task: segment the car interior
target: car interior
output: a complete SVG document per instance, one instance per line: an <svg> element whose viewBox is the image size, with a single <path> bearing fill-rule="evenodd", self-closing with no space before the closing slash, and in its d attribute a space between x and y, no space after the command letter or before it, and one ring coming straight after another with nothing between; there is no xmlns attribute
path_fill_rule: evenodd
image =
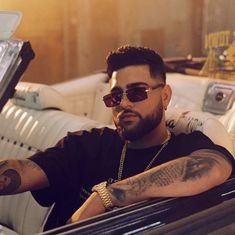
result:
<svg viewBox="0 0 235 235"><path fill-rule="evenodd" d="M114 128L111 111L102 104L102 97L109 89L106 72L101 71L95 72L81 77L48 85L34 82L21 81L23 75L34 59L35 53L30 41L12 38L22 16L19 12L10 12L0 11L0 139L0 147L1 157L6 159L14 156L18 158L26 158L55 144L70 131L87 130L94 127L108 126ZM3 234L16 235L26 235L39 234L43 235L62 234L169 234L235 234L235 178L233 176L223 184L207 192L191 197L156 199L145 201L114 210L87 220L64 226L48 231L42 231L52 207L43 207L38 204L29 192L21 194L0 197L0 230ZM204 75L199 78L195 75L182 73L182 69L192 59L187 59L184 63L180 60L164 60L168 69L167 76L167 83L172 87L173 93L172 99L166 114L166 124L169 130L175 134L188 133L199 130L209 137L216 143L228 149L231 154L235 157L235 80L212 79Z"/></svg>

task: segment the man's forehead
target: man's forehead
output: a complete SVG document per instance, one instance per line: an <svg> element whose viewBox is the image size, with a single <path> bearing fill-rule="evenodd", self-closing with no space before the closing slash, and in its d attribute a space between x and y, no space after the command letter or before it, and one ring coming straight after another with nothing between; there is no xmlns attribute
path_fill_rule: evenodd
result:
<svg viewBox="0 0 235 235"><path fill-rule="evenodd" d="M127 87L128 84L137 83L143 83L150 84L153 82L154 82L149 70L149 66L145 65L130 65L132 66L127 66L116 71L114 71L110 80L110 86L112 87L116 86Z"/></svg>
<svg viewBox="0 0 235 235"><path fill-rule="evenodd" d="M138 87L148 87L149 85L148 83L142 82L135 82L127 84L126 84L125 88L128 89L130 89ZM122 87L117 84L114 84L114 86L111 86L111 90L122 88Z"/></svg>
<svg viewBox="0 0 235 235"><path fill-rule="evenodd" d="M152 86L156 84L157 83L157 79L151 78L153 77L140 76L124 77L116 76L115 71L114 73L110 80L109 79L110 88L116 87L127 88L125 89L141 86Z"/></svg>

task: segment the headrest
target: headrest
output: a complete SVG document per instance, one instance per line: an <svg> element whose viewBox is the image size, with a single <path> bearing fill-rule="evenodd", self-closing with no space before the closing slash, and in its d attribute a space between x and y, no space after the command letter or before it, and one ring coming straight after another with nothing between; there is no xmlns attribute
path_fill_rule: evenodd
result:
<svg viewBox="0 0 235 235"><path fill-rule="evenodd" d="M68 111L70 106L67 102L65 97L56 90L48 85L42 84L23 82L19 82L15 89L16 90L14 95L11 101L16 105L22 106L38 110L48 109L50 108L57 109L65 111Z"/></svg>
<svg viewBox="0 0 235 235"><path fill-rule="evenodd" d="M232 140L224 125L212 115L208 113L195 111L186 111L182 112L182 110L174 108L170 108L166 113L166 124L169 129L176 134L183 133L190 133L197 130L202 132L206 135L215 143L224 147L228 150L234 155L234 150Z"/></svg>

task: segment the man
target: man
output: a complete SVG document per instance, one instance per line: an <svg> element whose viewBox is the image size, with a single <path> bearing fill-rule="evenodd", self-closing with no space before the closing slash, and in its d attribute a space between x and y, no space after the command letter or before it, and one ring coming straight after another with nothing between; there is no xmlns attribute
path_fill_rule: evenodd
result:
<svg viewBox="0 0 235 235"><path fill-rule="evenodd" d="M104 212L115 207L120 207L136 202L156 197L176 197L194 195L210 189L224 182L231 174L232 170L233 158L227 150L220 146L216 145L207 137L200 132L175 136L168 131L165 124L165 113L171 97L171 89L165 82L166 77L163 62L160 56L149 48L124 46L107 56L107 70L110 80L110 93L102 98L107 107L112 108L114 122L117 128L113 130L108 128L95 129L70 133L54 147L38 153L26 160L9 160L0 162L0 194L11 194L31 190L34 197L41 205L48 206L55 204L46 224L45 229L61 226L67 222L75 222Z"/></svg>

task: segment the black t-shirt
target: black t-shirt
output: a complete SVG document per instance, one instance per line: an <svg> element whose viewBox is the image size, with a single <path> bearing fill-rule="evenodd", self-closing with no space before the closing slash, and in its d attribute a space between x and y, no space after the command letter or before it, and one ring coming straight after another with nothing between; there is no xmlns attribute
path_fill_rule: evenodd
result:
<svg viewBox="0 0 235 235"><path fill-rule="evenodd" d="M44 171L49 179L50 187L32 192L35 199L43 206L50 206L55 203L52 211L45 226L45 230L51 229L65 224L71 216L83 203L89 196L94 185L104 181L111 183L116 181L118 176L118 171L121 153L124 143L119 136L116 130L105 127L100 129L95 128L89 131L82 131L70 133L58 143L55 147L47 149L46 151L37 153L29 158L39 165ZM157 157L152 166L153 167L177 158L188 155L194 151L200 149L213 149L222 152L229 160L233 162L233 157L227 150L220 146L216 145L207 137L198 130L190 134L181 134L176 136L172 134L171 138L168 144ZM132 176L144 171L149 163L162 146L162 145L144 149L127 149L123 170L122 179Z"/></svg>

